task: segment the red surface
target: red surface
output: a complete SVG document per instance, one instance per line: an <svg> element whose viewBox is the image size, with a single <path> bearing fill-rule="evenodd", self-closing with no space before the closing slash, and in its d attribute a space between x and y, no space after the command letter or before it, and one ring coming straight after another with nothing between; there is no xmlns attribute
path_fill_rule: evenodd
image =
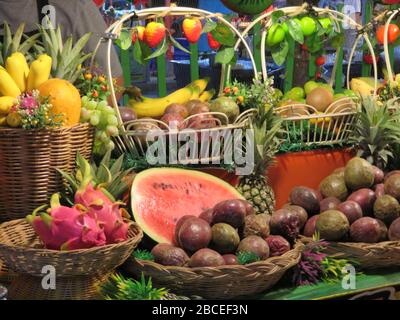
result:
<svg viewBox="0 0 400 320"><path fill-rule="evenodd" d="M318 189L320 183L324 178L332 173L336 169L344 166L353 156L352 152L347 149L345 150L331 150L294 153L279 155L277 158L277 164L270 169L268 175L270 184L274 190L277 202L277 208L281 208L288 200L289 195L292 189L297 186L306 186L311 188Z"/></svg>

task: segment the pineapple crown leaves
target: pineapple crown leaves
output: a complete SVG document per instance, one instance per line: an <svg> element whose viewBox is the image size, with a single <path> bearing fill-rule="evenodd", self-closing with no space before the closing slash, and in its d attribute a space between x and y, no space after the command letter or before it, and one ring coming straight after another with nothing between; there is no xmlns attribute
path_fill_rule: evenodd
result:
<svg viewBox="0 0 400 320"><path fill-rule="evenodd" d="M383 169L387 166L388 161L393 157L393 152L400 140L400 112L397 110L392 110L388 104L380 105L377 101L370 97L363 98L361 109L358 114L358 119L354 130L350 140L358 149L358 156L363 157L371 163Z"/></svg>
<svg viewBox="0 0 400 320"><path fill-rule="evenodd" d="M76 163L77 165L77 171L72 175L58 169L57 170L66 181L66 188L64 198L68 202L73 204L73 199L69 198L74 195L81 185L85 185L87 182L91 182L100 189L111 199L121 199L126 192L128 191L129 187L128 183L123 179L131 173L132 169L123 170L124 155L112 162L111 155L111 151L108 151L103 158L98 167L95 163L90 164L80 153L77 153Z"/></svg>
<svg viewBox="0 0 400 320"><path fill-rule="evenodd" d="M45 51L52 57L52 76L58 78L66 79L73 83L77 80L80 74L80 65L92 56L92 54L87 54L83 53L83 49L89 40L92 34L88 32L74 43L73 37L69 36L65 42L63 42L60 25L56 28L46 28L41 25L37 25L39 30ZM50 19L47 24L51 25Z"/></svg>
<svg viewBox="0 0 400 320"><path fill-rule="evenodd" d="M161 288L154 288L150 277L147 282L142 272L140 281L125 278L125 277L119 274L115 274L111 276L107 283L102 286L100 291L103 297L107 300L159 300L164 298L169 292L167 289Z"/></svg>
<svg viewBox="0 0 400 320"><path fill-rule="evenodd" d="M150 252L147 250L142 250L138 249L134 251L133 256L135 259L147 261L154 261L155 259L154 255Z"/></svg>
<svg viewBox="0 0 400 320"><path fill-rule="evenodd" d="M23 23L19 25L13 36L9 25L6 21L3 24L3 43L0 43L0 65L4 65L8 57L12 54L16 52L20 52L26 56L28 61L32 60L33 58L30 52L34 48L38 53L42 53L42 48L36 43L41 34L36 34L30 37L24 35L25 24Z"/></svg>
<svg viewBox="0 0 400 320"><path fill-rule="evenodd" d="M260 257L256 254L252 252L248 252L240 251L237 256L239 264L241 265L245 265L253 263L260 261Z"/></svg>

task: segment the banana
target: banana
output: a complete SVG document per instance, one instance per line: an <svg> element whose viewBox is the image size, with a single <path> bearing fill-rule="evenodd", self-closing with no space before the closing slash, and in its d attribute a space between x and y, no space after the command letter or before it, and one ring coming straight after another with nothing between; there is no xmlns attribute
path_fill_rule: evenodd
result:
<svg viewBox="0 0 400 320"><path fill-rule="evenodd" d="M199 100L201 92L200 91L201 89L197 86L193 87L192 86L193 91L192 95L190 99L191 100Z"/></svg>
<svg viewBox="0 0 400 320"><path fill-rule="evenodd" d="M15 98L21 94L21 90L20 90L15 82L8 72L4 68L0 66L0 93L4 96L8 96L13 97Z"/></svg>
<svg viewBox="0 0 400 320"><path fill-rule="evenodd" d="M21 92L25 92L26 90L26 84L29 73L29 67L26 60L24 55L20 52L16 52L6 59L6 69L17 85Z"/></svg>
<svg viewBox="0 0 400 320"><path fill-rule="evenodd" d="M52 63L52 58L45 54L38 56L37 60L33 61L30 67L27 83L27 91L31 91L35 89L38 89L40 85L48 80L50 75Z"/></svg>
<svg viewBox="0 0 400 320"><path fill-rule="evenodd" d="M362 96L370 96L374 90L375 83L373 78L363 77L359 78L353 78L351 81L351 88L354 92L358 93Z"/></svg>
<svg viewBox="0 0 400 320"><path fill-rule="evenodd" d="M0 97L0 115L7 115L9 112L11 108L15 103L16 102L16 98L7 96L2 96L4 97Z"/></svg>
<svg viewBox="0 0 400 320"><path fill-rule="evenodd" d="M189 84L187 87L193 87L191 88L198 87L200 91L200 94L204 92L206 89L210 80L210 79L208 76L207 78L201 79L196 80Z"/></svg>
<svg viewBox="0 0 400 320"><path fill-rule="evenodd" d="M199 98L200 101L205 102L209 102L214 96L216 94L216 90L215 89L211 89L213 90L206 91L201 94Z"/></svg>
<svg viewBox="0 0 400 320"><path fill-rule="evenodd" d="M152 118L158 118L162 117L166 109L169 105L173 103L180 104L184 104L188 102L191 98L193 93L193 88L186 87L176 91L168 96L163 98L154 98L156 99L149 98L145 98L141 103L133 99L129 99L129 105L136 113L139 118L151 117Z"/></svg>

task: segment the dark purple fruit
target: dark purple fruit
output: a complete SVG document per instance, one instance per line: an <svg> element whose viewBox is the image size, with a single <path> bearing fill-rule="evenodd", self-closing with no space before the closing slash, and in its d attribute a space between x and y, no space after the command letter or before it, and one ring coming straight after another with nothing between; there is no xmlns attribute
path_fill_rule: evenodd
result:
<svg viewBox="0 0 400 320"><path fill-rule="evenodd" d="M400 241L400 218L398 218L392 223L389 229L388 235L390 241Z"/></svg>
<svg viewBox="0 0 400 320"><path fill-rule="evenodd" d="M301 187L295 187L290 194L289 199L291 204L299 206L303 208L307 211L309 215L314 215L319 213L320 209L320 200L317 192L310 188L299 186Z"/></svg>
<svg viewBox="0 0 400 320"><path fill-rule="evenodd" d="M378 219L377 220L380 226L381 234L379 241L379 242L383 242L388 240L388 229L384 222Z"/></svg>
<svg viewBox="0 0 400 320"><path fill-rule="evenodd" d="M321 213L329 210L333 210L337 208L337 207L341 202L340 200L334 197L330 197L326 198L320 202L320 211Z"/></svg>
<svg viewBox="0 0 400 320"><path fill-rule="evenodd" d="M252 204L245 200L239 200L243 202L246 207L246 215L251 215L255 214L255 211L252 205Z"/></svg>
<svg viewBox="0 0 400 320"><path fill-rule="evenodd" d="M238 247L237 252L244 252L253 253L258 256L261 260L266 260L269 256L269 247L266 241L260 237L256 236L249 236L241 241Z"/></svg>
<svg viewBox="0 0 400 320"><path fill-rule="evenodd" d="M223 255L222 258L224 259L225 263L225 265L239 265L238 259L236 255L232 254L225 254L227 255Z"/></svg>
<svg viewBox="0 0 400 320"><path fill-rule="evenodd" d="M270 255L271 257L280 256L287 252L291 250L290 244L286 239L281 236L276 236L272 235L266 238L266 240L268 245L270 249Z"/></svg>
<svg viewBox="0 0 400 320"><path fill-rule="evenodd" d="M363 217L363 212L361 207L357 202L353 201L345 201L337 206L336 210L337 210L341 212L346 216L349 221L350 225L356 221L357 220Z"/></svg>
<svg viewBox="0 0 400 320"><path fill-rule="evenodd" d="M348 200L357 202L361 207L364 215L372 215L373 211L373 207L376 200L376 196L374 191L370 189L360 189L349 196Z"/></svg>
<svg viewBox="0 0 400 320"><path fill-rule="evenodd" d="M213 216L213 209L208 209L204 211L200 214L199 218L204 220L211 225L212 224Z"/></svg>
<svg viewBox="0 0 400 320"><path fill-rule="evenodd" d="M166 113L161 119L161 121L168 125L170 129L176 129L181 130L185 129L185 120L180 114L174 113Z"/></svg>
<svg viewBox="0 0 400 320"><path fill-rule="evenodd" d="M389 225L395 220L400 217L400 205L398 201L393 197L389 195L385 195L380 197L376 200L376 201L374 205L374 214L375 218L381 220L388 225Z"/></svg>
<svg viewBox="0 0 400 320"><path fill-rule="evenodd" d="M165 114L173 113L174 114L179 114L181 117L185 119L186 118L189 116L189 113L186 107L186 106L179 104L173 103L167 107L164 113Z"/></svg>
<svg viewBox="0 0 400 320"><path fill-rule="evenodd" d="M132 121L137 120L137 115L135 111L131 108L127 107L120 107L119 110L122 120L123 124L124 123Z"/></svg>
<svg viewBox="0 0 400 320"><path fill-rule="evenodd" d="M153 248L151 252L154 257L156 263L161 264L165 266L184 266L189 260L189 258L185 251L180 248L167 244L158 244Z"/></svg>
<svg viewBox="0 0 400 320"><path fill-rule="evenodd" d="M275 212L272 216L270 222L271 234L276 235L280 235L292 241L296 239L300 233L300 219L298 215L289 210L290 209L284 208L286 209L281 209Z"/></svg>
<svg viewBox="0 0 400 320"><path fill-rule="evenodd" d="M384 182L385 175L383 171L379 168L375 166L372 166L372 167L374 174L374 184L380 184Z"/></svg>
<svg viewBox="0 0 400 320"><path fill-rule="evenodd" d="M184 215L186 216L182 216L177 222L175 228L174 235L174 239L175 245L180 246L181 246L179 242L178 235L179 235L179 231L184 222L188 220L189 219L196 218L195 216L191 215Z"/></svg>
<svg viewBox="0 0 400 320"><path fill-rule="evenodd" d="M203 248L194 253L191 257L189 261L189 266L193 268L198 267L216 267L221 266L225 264L225 262L222 256L217 252L211 249L205 248Z"/></svg>
<svg viewBox="0 0 400 320"><path fill-rule="evenodd" d="M190 252L194 252L200 249L205 248L208 246L212 238L212 233L210 225L202 219L198 218L192 218L185 221L180 228L178 235L178 240L181 247L186 250Z"/></svg>
<svg viewBox="0 0 400 320"><path fill-rule="evenodd" d="M212 236L211 247L219 253L224 254L235 252L237 248L240 241L240 238L237 231L231 225L223 223L219 223L212 226Z"/></svg>
<svg viewBox="0 0 400 320"><path fill-rule="evenodd" d="M291 205L286 207L286 209L287 209L293 213L298 216L299 220L299 225L300 229L302 229L307 221L308 219L308 215L307 211L303 208L299 206L294 205Z"/></svg>
<svg viewBox="0 0 400 320"><path fill-rule="evenodd" d="M386 174L385 177L384 182L387 182L385 181L391 177L391 176L396 175L400 175L400 170L396 170L392 171Z"/></svg>
<svg viewBox="0 0 400 320"><path fill-rule="evenodd" d="M320 234L321 239L329 241L338 241L344 238L349 231L350 225L346 216L342 212L335 210L330 210L320 214L316 222L316 229Z"/></svg>
<svg viewBox="0 0 400 320"><path fill-rule="evenodd" d="M350 230L350 236L352 240L356 242L367 243L376 243L380 241L381 235L381 227L379 223L376 219L369 217L364 217L352 223Z"/></svg>
<svg viewBox="0 0 400 320"><path fill-rule="evenodd" d="M213 224L220 223L226 223L230 225L235 228L239 228L243 226L245 221L246 212L246 205L240 200L234 199L236 200L230 200L224 201L216 205L213 210Z"/></svg>
<svg viewBox="0 0 400 320"><path fill-rule="evenodd" d="M385 194L390 195L400 201L400 174L394 174L385 180Z"/></svg>
<svg viewBox="0 0 400 320"><path fill-rule="evenodd" d="M384 195L385 195L385 186L382 182L381 184L377 184L374 189L375 191L376 197L378 198Z"/></svg>
<svg viewBox="0 0 400 320"><path fill-rule="evenodd" d="M320 215L314 215L316 216L311 217L307 222L304 228L304 233L303 231L304 236L309 237L313 237L316 231L316 223L319 216Z"/></svg>

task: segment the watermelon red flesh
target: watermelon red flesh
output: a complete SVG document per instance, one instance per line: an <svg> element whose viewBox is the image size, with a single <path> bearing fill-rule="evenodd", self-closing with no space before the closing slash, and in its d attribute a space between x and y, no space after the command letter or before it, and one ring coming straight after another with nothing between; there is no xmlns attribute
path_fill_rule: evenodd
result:
<svg viewBox="0 0 400 320"><path fill-rule="evenodd" d="M138 174L135 178L131 192L132 210L136 221L147 235L158 243L168 243L173 244L175 225L180 218L185 215L191 215L198 216L205 210L214 207L216 204L225 200L236 199L243 199L240 193L230 185L222 180L211 175L192 170L161 168L156 168L144 171Z"/></svg>

